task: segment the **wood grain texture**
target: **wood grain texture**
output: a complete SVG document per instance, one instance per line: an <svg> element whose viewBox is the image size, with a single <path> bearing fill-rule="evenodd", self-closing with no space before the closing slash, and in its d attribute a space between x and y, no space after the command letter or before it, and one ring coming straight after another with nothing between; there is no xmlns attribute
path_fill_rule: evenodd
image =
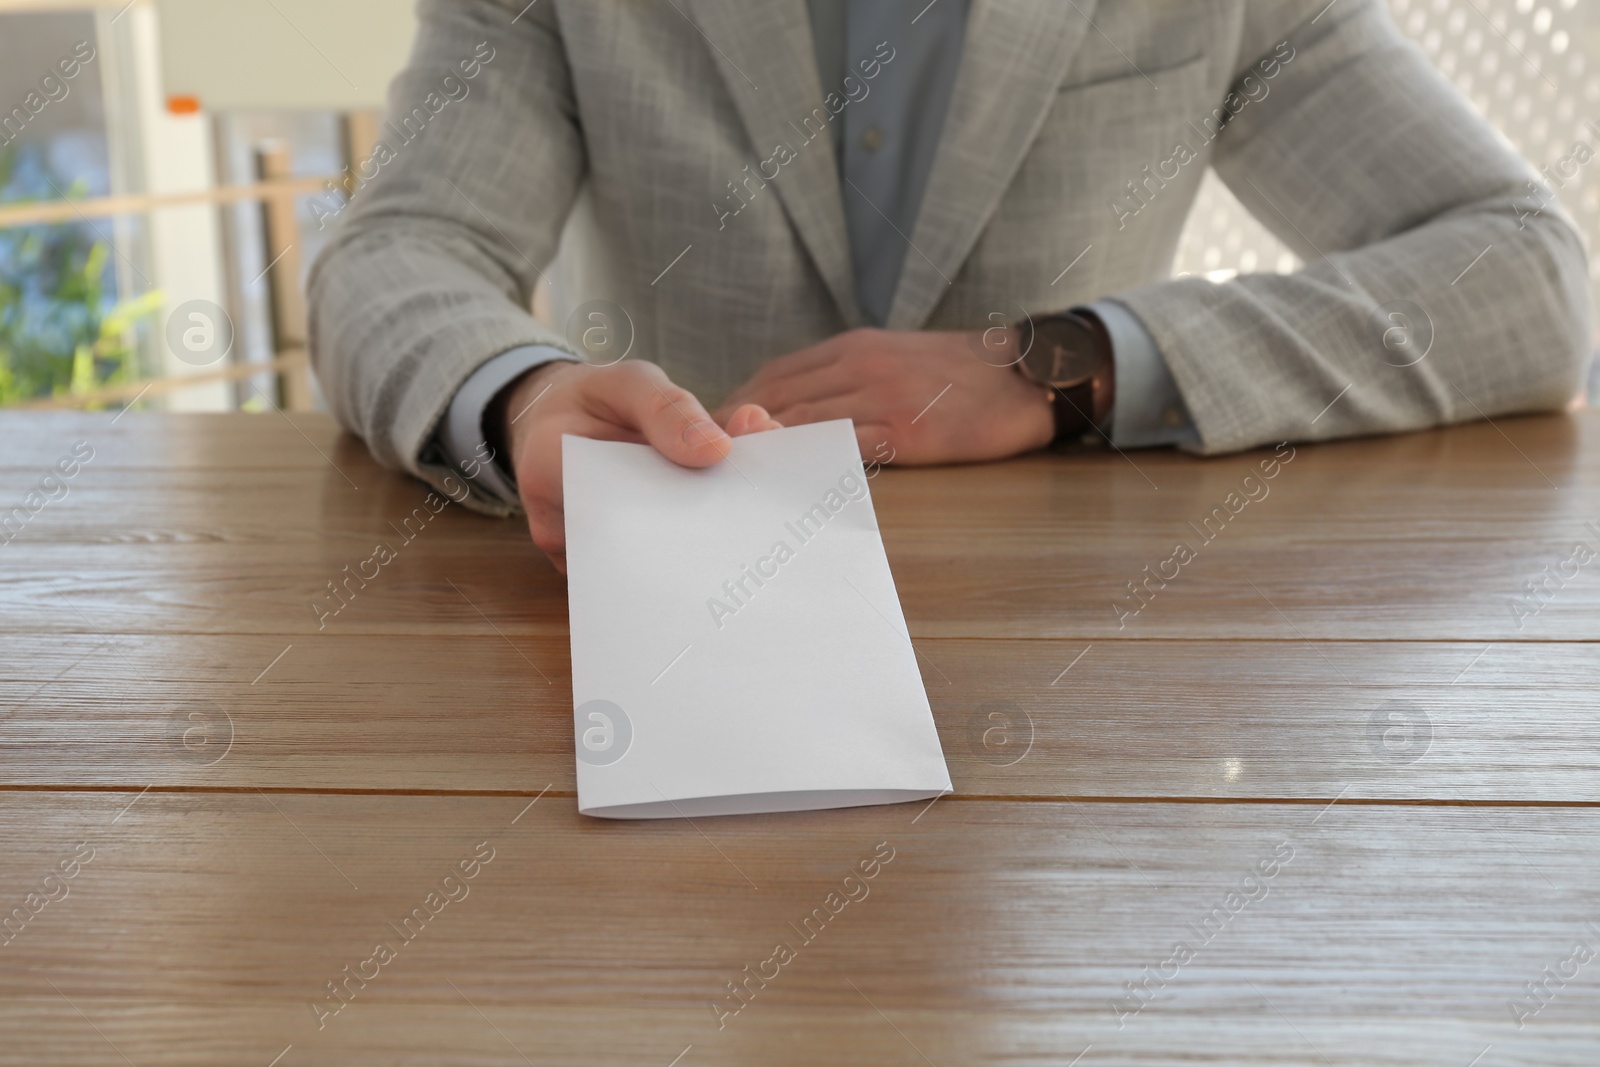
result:
<svg viewBox="0 0 1600 1067"><path fill-rule="evenodd" d="M996 796L1331 798L1346 790L1350 798L1600 801L1600 648L1577 642L1482 644L1385 642L933 640L917 641L926 687L957 792ZM569 657L565 639L458 632L443 625L435 637L327 634L293 639L258 635L61 635L8 637L11 654L0 665L0 784L522 791L575 788Z"/></svg>
<svg viewBox="0 0 1600 1067"><path fill-rule="evenodd" d="M265 1063L290 1044L289 1062L496 1063L536 1063L667 1063L691 1043L694 1063L921 1063L1065 1063L1091 1044L1096 1062L1465 1064L1490 1043L1497 1064L1590 1064L1600 1033L1592 984L1573 982L1519 1030L1507 1002L1590 933L1600 811L1253 805L1208 806L1201 821L1189 805L944 802L824 813L630 824L583 819L567 799L447 798L128 794L7 796L0 807L5 837L26 843L8 856L0 900L20 899L80 840L95 850L70 887L0 950L1 1063L116 1063L114 1047L132 1063ZM1134 1012L1125 987L1169 959L1178 940L1195 950ZM368 975L337 1013L325 985L349 967ZM777 975L737 1000L726 989L748 966ZM399 932L400 920L442 887L456 898ZM493 854L471 880L442 881L464 858ZM843 880L874 856L892 856L870 879ZM762 968L782 942L795 958ZM378 943L396 958L368 968ZM1228 904L1237 889L1256 899Z"/></svg>
<svg viewBox="0 0 1600 1067"><path fill-rule="evenodd" d="M1491 641L1600 639L1600 585L1591 566L1557 589L1537 613L1519 617L1510 604L1545 567L1557 567L1580 540L1600 549L1600 416L1588 413L1465 426L1437 433L1301 447L1251 502L1204 538L1195 532L1272 452L1204 460L1169 452L1032 457L999 466L884 471L872 484L885 542L913 637L1371 639ZM443 618L504 632L565 636L564 586L513 521L485 519L450 505L408 539L401 524L424 500L421 486L375 468L354 440L336 435L325 417L296 416L305 436L282 415L184 418L165 440L145 416L124 415L62 501L44 508L9 545L0 595L0 631L87 632L113 624L121 632L315 633L320 617L311 604L383 541L400 557L354 596L336 622L343 632L426 634ZM12 414L0 418L0 439L26 438L0 476L0 500L21 499L42 468L95 431L88 415ZM1171 557L1181 539L1196 555L1130 619L1117 613L1141 604L1127 589Z"/></svg>
<svg viewBox="0 0 1600 1067"><path fill-rule="evenodd" d="M0 550L0 1064L674 1064L1071 1064L1191 1064L1590 1065L1600 1059L1594 961L1532 1001L1525 986L1567 966L1580 939L1600 950L1600 560L1559 583L1520 619L1510 604L1580 541L1599 546L1600 420L1594 414L1509 420L1403 437L1303 447L1207 540L1194 530L1272 451L1206 461L1169 452L1043 456L976 468L883 471L872 496L958 795L934 803L772 816L619 824L575 814L565 588L520 526L447 507L422 521L423 488L382 469L325 417L0 414L0 519L80 440L95 457ZM1182 537L1196 554L1121 625L1112 605ZM328 615L327 588L383 539L399 558ZM796 953L740 1010L728 987L787 938ZM428 912L427 895L482 846L494 850L460 899ZM395 951L341 1011L326 984L364 966L381 940ZM868 883L843 882L883 844L895 854ZM820 907L826 928L812 939L789 927ZM392 926L420 905L427 920L411 939ZM1197 942L1194 959L1168 969L1178 940ZM94 857L61 880L79 841ZM858 883L869 896L829 909Z"/></svg>

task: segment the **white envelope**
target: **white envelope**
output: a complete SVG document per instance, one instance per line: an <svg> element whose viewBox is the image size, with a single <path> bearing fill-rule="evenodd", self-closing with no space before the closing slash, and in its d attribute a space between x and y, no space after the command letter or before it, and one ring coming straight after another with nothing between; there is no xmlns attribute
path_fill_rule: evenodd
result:
<svg viewBox="0 0 1600 1067"><path fill-rule="evenodd" d="M879 533L852 423L844 419L735 438L730 458L703 471L678 467L647 446L564 436L563 463L579 811L600 818L653 818L802 810L898 802L938 796L953 788Z"/></svg>

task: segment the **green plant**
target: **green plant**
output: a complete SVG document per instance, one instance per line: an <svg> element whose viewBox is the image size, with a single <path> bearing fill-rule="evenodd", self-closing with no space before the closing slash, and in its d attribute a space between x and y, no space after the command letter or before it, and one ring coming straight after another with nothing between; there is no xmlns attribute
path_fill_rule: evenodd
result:
<svg viewBox="0 0 1600 1067"><path fill-rule="evenodd" d="M137 380L140 370L134 341L136 324L159 310L163 298L158 290L119 302L115 297L115 280L109 264L110 248L84 223L62 223L0 229L0 406L64 394L82 395L98 388ZM14 145L0 152L0 204L54 198L19 195L16 187L22 184L19 163L29 162L55 189L67 184L50 177L38 155L25 161ZM67 187L68 199L83 196L82 181Z"/></svg>

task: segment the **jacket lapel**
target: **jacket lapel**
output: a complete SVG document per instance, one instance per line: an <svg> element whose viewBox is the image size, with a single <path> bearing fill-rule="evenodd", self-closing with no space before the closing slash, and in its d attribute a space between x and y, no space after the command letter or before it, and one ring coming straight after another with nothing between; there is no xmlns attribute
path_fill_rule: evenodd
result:
<svg viewBox="0 0 1600 1067"><path fill-rule="evenodd" d="M791 146L796 155L768 185L776 192L848 326L862 326L866 321L856 302L847 233L831 136L826 132L806 142L801 121L813 108L822 106L822 92L817 73L808 15L803 0L687 0L688 13L707 40L757 157L750 162L767 159L779 143Z"/></svg>
<svg viewBox="0 0 1600 1067"><path fill-rule="evenodd" d="M1094 14L1096 0L1041 3L1025 0L974 0L949 110L889 316L888 329L919 329L953 280L999 202L1039 130Z"/></svg>

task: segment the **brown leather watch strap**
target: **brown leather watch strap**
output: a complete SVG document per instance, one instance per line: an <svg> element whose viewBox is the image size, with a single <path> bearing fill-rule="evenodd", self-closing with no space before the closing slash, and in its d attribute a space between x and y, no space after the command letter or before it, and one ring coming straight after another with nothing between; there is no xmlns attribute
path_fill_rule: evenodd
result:
<svg viewBox="0 0 1600 1067"><path fill-rule="evenodd" d="M1055 443L1077 439L1090 432L1096 424L1092 414L1095 406L1094 380L1090 379L1067 387L1051 386L1051 396L1055 421Z"/></svg>
<svg viewBox="0 0 1600 1067"><path fill-rule="evenodd" d="M1109 416L1113 401L1114 379L1114 354L1109 332L1096 314L1081 308L1016 325L1024 352L1029 354L1017 365L1020 372L1049 390L1055 421L1055 442L1075 440L1091 432ZM1053 346L1035 352L1036 345Z"/></svg>

